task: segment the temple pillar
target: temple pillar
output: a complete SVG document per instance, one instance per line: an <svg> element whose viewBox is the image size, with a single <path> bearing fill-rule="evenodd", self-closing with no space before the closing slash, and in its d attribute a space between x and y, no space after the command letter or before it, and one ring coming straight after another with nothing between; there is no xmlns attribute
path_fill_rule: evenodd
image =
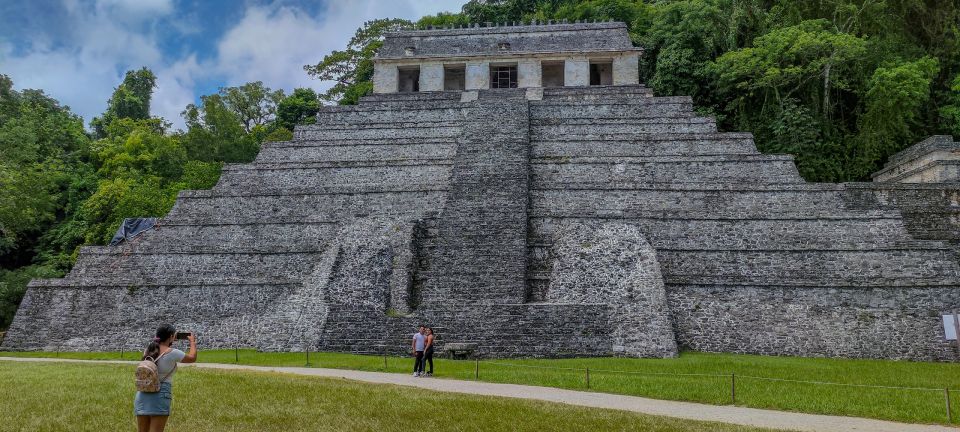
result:
<svg viewBox="0 0 960 432"><path fill-rule="evenodd" d="M443 64L438 62L432 62L430 63L423 63L420 67L420 91L444 91L444 71Z"/></svg>
<svg viewBox="0 0 960 432"><path fill-rule="evenodd" d="M398 69L396 65L386 64L381 64L374 68L373 84L374 88L374 93L396 93L398 90Z"/></svg>
<svg viewBox="0 0 960 432"><path fill-rule="evenodd" d="M485 61L472 61L466 63L465 82L466 90L488 89L490 86L489 80L490 70L489 62Z"/></svg>
<svg viewBox="0 0 960 432"><path fill-rule="evenodd" d="M570 57L565 60L564 65L564 86L589 86L590 72L589 60L585 57Z"/></svg>
<svg viewBox="0 0 960 432"><path fill-rule="evenodd" d="M541 67L539 61L534 59L535 60L522 60L518 62L517 73L518 71L518 87L521 88L542 87Z"/></svg>
<svg viewBox="0 0 960 432"><path fill-rule="evenodd" d="M613 85L634 85L639 83L639 73L638 54L634 53L630 54L625 54L615 57L613 61Z"/></svg>

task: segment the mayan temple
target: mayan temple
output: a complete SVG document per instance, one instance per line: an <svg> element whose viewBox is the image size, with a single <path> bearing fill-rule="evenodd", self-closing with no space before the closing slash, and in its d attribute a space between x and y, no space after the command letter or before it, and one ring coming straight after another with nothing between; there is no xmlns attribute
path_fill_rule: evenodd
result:
<svg viewBox="0 0 960 432"><path fill-rule="evenodd" d="M644 54L632 45L624 23L491 24L389 33L375 60L374 93L355 106L323 107L314 125L298 126L292 141L265 143L254 163L227 166L213 190L181 191L173 210L152 229L117 246L83 248L72 271L63 279L33 280L1 347L6 350L138 350L161 321L196 331L203 346L380 353L406 352L415 325L426 322L439 330L439 349L453 346L482 357L623 355L667 358L682 350L783 355L943 360L960 360L958 349L945 336L942 315L960 309L960 272L955 245L960 236L960 184L904 182L918 157L904 152L872 183L824 184L804 182L790 155L759 154L750 133L718 132L714 119L697 115L690 97L658 97L638 81L638 58Z"/></svg>

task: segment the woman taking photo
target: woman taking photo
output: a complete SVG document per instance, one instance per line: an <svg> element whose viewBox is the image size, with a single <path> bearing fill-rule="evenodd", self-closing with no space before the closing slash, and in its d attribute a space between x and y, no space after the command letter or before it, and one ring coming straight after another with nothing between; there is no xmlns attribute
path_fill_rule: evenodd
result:
<svg viewBox="0 0 960 432"><path fill-rule="evenodd" d="M197 358L196 337L191 333L186 336L190 345L188 354L171 346L177 338L177 331L171 324L164 324L157 329L156 336L144 352L142 359L153 361L156 365L156 370L160 383L159 392L146 392L138 391L135 398L135 410L139 432L163 432L170 412L172 398L172 385L177 363L194 363Z"/></svg>

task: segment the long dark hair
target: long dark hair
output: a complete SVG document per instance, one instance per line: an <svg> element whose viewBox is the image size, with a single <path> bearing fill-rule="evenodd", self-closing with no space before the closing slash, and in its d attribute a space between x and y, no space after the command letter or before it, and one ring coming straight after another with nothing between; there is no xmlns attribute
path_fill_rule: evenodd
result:
<svg viewBox="0 0 960 432"><path fill-rule="evenodd" d="M176 328L170 324L163 324L157 329L155 338L150 342L145 350L141 360L145 360L149 358L156 361L160 353L160 343L167 340L176 333Z"/></svg>

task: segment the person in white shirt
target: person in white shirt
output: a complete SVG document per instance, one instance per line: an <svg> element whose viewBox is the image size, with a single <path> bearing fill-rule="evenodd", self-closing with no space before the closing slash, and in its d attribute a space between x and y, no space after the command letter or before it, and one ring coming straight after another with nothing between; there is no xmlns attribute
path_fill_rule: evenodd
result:
<svg viewBox="0 0 960 432"><path fill-rule="evenodd" d="M415 362L413 374L414 378L423 375L424 363L423 359L426 342L425 330L425 326L420 325L417 332L413 334L412 341L412 347L413 355L415 358Z"/></svg>

